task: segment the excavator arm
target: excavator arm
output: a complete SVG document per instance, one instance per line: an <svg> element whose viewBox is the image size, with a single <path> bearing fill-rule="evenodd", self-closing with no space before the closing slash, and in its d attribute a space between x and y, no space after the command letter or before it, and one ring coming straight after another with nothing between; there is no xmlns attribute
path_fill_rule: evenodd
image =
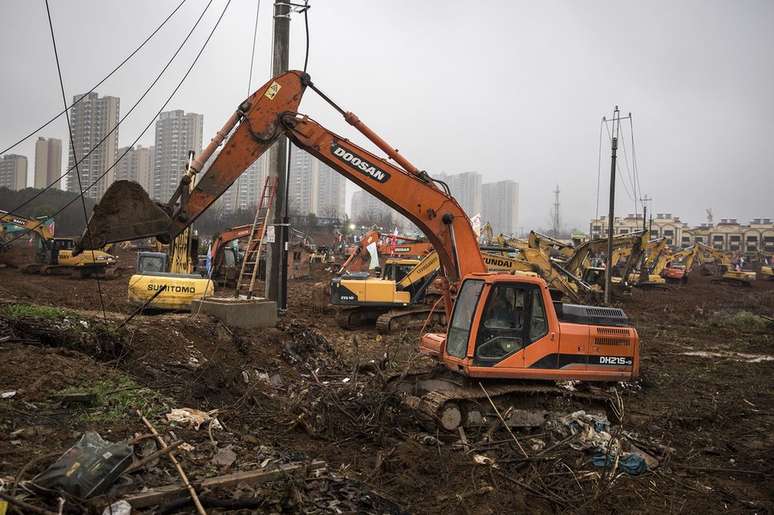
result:
<svg viewBox="0 0 774 515"><path fill-rule="evenodd" d="M271 80L245 101L189 167L177 191L165 206L154 203L138 184L119 180L111 186L95 209L77 249L97 248L107 243L153 236L169 241L187 227L230 186L245 169L265 152L283 133L299 147L316 157L411 220L426 235L437 252L446 278L453 287L467 274L486 272L475 233L466 214L450 193L439 188L427 173L419 170L351 113L343 111L317 89L305 73L290 71ZM296 110L306 87L312 88L344 115L345 120L387 154L391 161L367 151L347 139L332 132ZM188 187L224 140L222 151L189 193ZM447 296L447 309L451 309L451 297Z"/></svg>
<svg viewBox="0 0 774 515"><path fill-rule="evenodd" d="M546 235L534 231L530 231L528 242L530 248L537 248L543 250L549 257L551 249L555 249L563 259L568 259L573 256L574 250L573 246Z"/></svg>
<svg viewBox="0 0 774 515"><path fill-rule="evenodd" d="M0 210L0 222L14 225L35 233L39 235L42 239L47 241L53 239L54 235L50 224L46 223L50 220L35 220L19 216Z"/></svg>

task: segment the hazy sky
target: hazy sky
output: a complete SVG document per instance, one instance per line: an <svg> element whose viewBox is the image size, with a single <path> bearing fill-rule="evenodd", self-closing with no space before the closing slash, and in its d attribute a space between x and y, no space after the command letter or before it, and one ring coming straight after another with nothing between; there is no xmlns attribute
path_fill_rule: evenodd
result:
<svg viewBox="0 0 774 515"><path fill-rule="evenodd" d="M641 190L652 197L655 212L671 212L694 224L704 221L706 207L719 217L774 217L774 4L771 0L623 1L438 1L312 0L310 14L311 47L308 70L317 85L345 108L353 111L419 167L433 172L479 171L486 181L513 179L520 183L520 225L526 229L548 225L552 191L558 183L564 225L585 228L595 213L600 121L617 103L625 114L632 111ZM68 98L88 90L129 53L173 8L180 0L50 0ZM0 100L0 147L4 147L63 108L43 0L0 0L0 60L3 64ZM233 0L197 67L167 108L204 113L206 143L246 95L256 0ZM125 114L178 46L208 1L189 0L145 49L97 91L102 95L119 96ZM119 146L129 145L156 112L189 65L227 0L214 0L203 21L164 78L119 129ZM253 90L268 79L272 16L271 1L261 1ZM309 92L300 109L335 130L362 142L337 115ZM292 21L291 68L302 68L304 45L303 16L295 15ZM609 149L603 146L601 213L607 211ZM633 212L634 202L623 187L619 188L617 213ZM63 118L39 134L68 140ZM12 152L28 155L30 182L34 165L34 138ZM153 126L139 141L153 145ZM625 125L626 151L631 163L629 132ZM623 161L619 185L627 173Z"/></svg>

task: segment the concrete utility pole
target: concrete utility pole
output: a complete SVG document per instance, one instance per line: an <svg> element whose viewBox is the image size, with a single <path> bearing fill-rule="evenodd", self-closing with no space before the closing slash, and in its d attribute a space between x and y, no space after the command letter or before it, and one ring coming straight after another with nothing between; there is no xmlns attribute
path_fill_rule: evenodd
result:
<svg viewBox="0 0 774 515"><path fill-rule="evenodd" d="M616 104L614 111L612 122L611 143L611 161L610 184L609 210L608 213L608 235L605 280L604 302L608 305L610 304L612 281L612 258L613 246L614 224L615 190L616 162L617 157L618 131L620 127L620 111Z"/></svg>
<svg viewBox="0 0 774 515"><path fill-rule="evenodd" d="M269 159L269 175L277 178L277 187L273 213L274 243L267 245L266 266L265 274L267 297L277 302L278 310L284 310L286 306L286 284L282 284L280 278L286 243L282 237L287 231L282 230L283 215L285 211L286 193L286 173L288 140L283 135L271 149ZM275 0L273 8L274 31L273 40L272 76L276 76L287 71L289 64L289 40L291 7L287 0Z"/></svg>
<svg viewBox="0 0 774 515"><path fill-rule="evenodd" d="M642 203L643 207L643 231L647 230L647 202L651 201L652 199L646 194L644 197L640 198L640 202Z"/></svg>

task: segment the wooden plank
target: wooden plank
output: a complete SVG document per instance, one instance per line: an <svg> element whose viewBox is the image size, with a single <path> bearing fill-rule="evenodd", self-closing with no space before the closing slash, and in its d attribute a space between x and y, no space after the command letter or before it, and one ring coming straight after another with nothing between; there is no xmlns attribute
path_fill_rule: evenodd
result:
<svg viewBox="0 0 774 515"><path fill-rule="evenodd" d="M284 479L287 475L296 474L306 471L320 470L326 468L326 462L316 460L308 463L280 465L276 468L269 470L259 470L238 472L221 476L214 477L192 483L195 488L200 491L206 488L234 486L243 482L253 484L257 484ZM159 504L176 498L186 493L186 487L182 484L177 483L130 495L123 498L135 508L142 508Z"/></svg>

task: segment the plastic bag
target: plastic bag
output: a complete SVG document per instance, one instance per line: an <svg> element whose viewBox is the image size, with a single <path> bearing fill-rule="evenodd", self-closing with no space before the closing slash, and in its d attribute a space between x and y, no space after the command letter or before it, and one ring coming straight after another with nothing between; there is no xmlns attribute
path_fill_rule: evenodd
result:
<svg viewBox="0 0 774 515"><path fill-rule="evenodd" d="M105 492L132 462L132 448L125 442L112 443L103 439L97 432L86 432L77 443L66 452L53 464L45 471L34 478L33 483L46 489L63 491L79 498L87 498Z"/></svg>

